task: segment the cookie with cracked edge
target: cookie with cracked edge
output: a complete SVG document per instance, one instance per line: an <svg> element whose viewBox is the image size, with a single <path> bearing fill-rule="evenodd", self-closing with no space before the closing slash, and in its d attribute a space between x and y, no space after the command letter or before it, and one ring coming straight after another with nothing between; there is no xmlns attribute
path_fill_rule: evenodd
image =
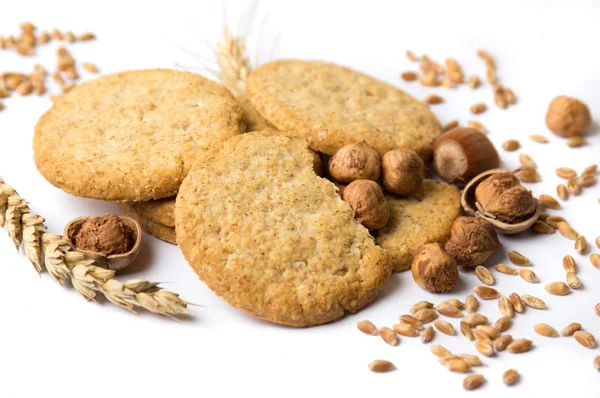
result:
<svg viewBox="0 0 600 398"><path fill-rule="evenodd" d="M139 211L139 207L133 206L131 202L119 204L124 213L138 222L143 230L153 236L166 242L177 245L175 227L162 224L146 217ZM171 215L172 219L174 216L172 213ZM174 206L174 199L173 204Z"/></svg>
<svg viewBox="0 0 600 398"><path fill-rule="evenodd" d="M304 139L264 135L260 133L247 133L223 142L216 142L198 152L197 161L180 188L176 203L176 219L177 241L185 257L202 281L231 305L259 318L273 322L298 327L316 325L334 321L348 312L356 312L376 297L391 273L389 254L375 244L373 237L354 217L352 209L340 197L334 184L316 175L313 169L314 158Z"/></svg>
<svg viewBox="0 0 600 398"><path fill-rule="evenodd" d="M247 82L247 90L251 103L261 116L278 129L307 139L312 149L331 155L344 145L365 140L382 155L393 148L405 148L415 150L425 161L430 158L435 141L441 133L440 123L426 105L393 86L359 72L332 63L297 60L279 60L262 65L249 75Z"/></svg>
<svg viewBox="0 0 600 398"><path fill-rule="evenodd" d="M378 244L389 252L392 259L393 270L399 272L410 268L413 257L422 246L429 243L436 243L444 244L449 237L454 220L462 214L462 210L460 202L460 192L456 186L436 181L425 179L419 192L405 198L387 193L386 197L391 209L391 215L387 225L376 233L376 240Z"/></svg>
<svg viewBox="0 0 600 398"><path fill-rule="evenodd" d="M176 195L180 184L192 165L198 147L212 141L224 140L246 131L244 113L227 89L215 82L193 73L163 69L127 71L103 76L76 86L41 117L36 126L33 143L35 163L39 171L50 183L74 195L113 201L147 201Z"/></svg>

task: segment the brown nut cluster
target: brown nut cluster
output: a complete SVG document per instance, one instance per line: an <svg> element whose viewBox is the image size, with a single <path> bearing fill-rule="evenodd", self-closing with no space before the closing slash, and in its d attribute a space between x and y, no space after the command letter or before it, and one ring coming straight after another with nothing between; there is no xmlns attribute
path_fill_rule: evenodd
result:
<svg viewBox="0 0 600 398"><path fill-rule="evenodd" d="M101 253L107 256L117 254L121 254L130 250L134 242L132 232L124 224L119 217L113 214L109 214L95 217L89 217L81 226L74 238L74 242L76 247L82 250L91 251Z"/></svg>
<svg viewBox="0 0 600 398"><path fill-rule="evenodd" d="M330 175L336 180L343 183L350 183L356 180L365 179L375 181L379 180L381 166L379 156L376 150L369 146L364 140L362 142L346 145L339 149L331 158L328 166Z"/></svg>
<svg viewBox="0 0 600 398"><path fill-rule="evenodd" d="M420 190L425 174L425 164L419 155L415 151L404 149L395 149L385 153L382 158L382 182L386 190L400 196L407 196Z"/></svg>
<svg viewBox="0 0 600 398"><path fill-rule="evenodd" d="M480 218L463 216L457 218L452 226L450 239L445 243L445 250L455 259L458 266L463 267L473 267L483 264L493 253L496 250L502 246L498 239L497 233L490 222Z"/></svg>
<svg viewBox="0 0 600 398"><path fill-rule="evenodd" d="M554 133L563 137L569 137L583 135L591 126L592 121L590 111L586 104L574 98L566 96L557 96L551 102L548 108L545 121L548 128Z"/></svg>
<svg viewBox="0 0 600 398"><path fill-rule="evenodd" d="M497 219L507 223L516 223L525 219L534 214L537 208L537 201L529 190L522 186L518 178L510 173L509 172L492 174L481 182L475 189L475 198L477 203L485 213L492 216Z"/></svg>
<svg viewBox="0 0 600 398"><path fill-rule="evenodd" d="M390 217L390 208L388 203L381 188L376 182L369 180L355 180L343 189L343 200L346 201L355 212L355 217L367 228L371 231L377 230L386 225Z"/></svg>
<svg viewBox="0 0 600 398"><path fill-rule="evenodd" d="M422 247L413 259L411 268L413 277L416 283L424 289L434 293L446 293L451 291L457 283L459 276L458 267L456 261L451 255L447 253L441 245L437 243L430 243Z"/></svg>
<svg viewBox="0 0 600 398"><path fill-rule="evenodd" d="M464 184L477 175L491 169L498 168L500 164L500 157L494 145L484 133L477 129L473 128L457 127L446 132L439 137L434 147L434 166L439 176L445 181L449 183Z"/></svg>

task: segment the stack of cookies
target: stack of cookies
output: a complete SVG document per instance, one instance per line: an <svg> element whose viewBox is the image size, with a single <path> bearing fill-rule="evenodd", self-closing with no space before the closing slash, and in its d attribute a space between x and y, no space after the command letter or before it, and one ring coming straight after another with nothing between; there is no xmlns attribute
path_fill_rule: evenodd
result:
<svg viewBox="0 0 600 398"><path fill-rule="evenodd" d="M455 187L426 179L420 192L404 199L390 195L391 215L388 225L373 235L356 220L350 206L342 200L334 183L318 175L322 156L332 155L344 145L365 140L381 155L392 148L409 148L428 161L442 128L427 106L394 87L358 72L330 63L290 60L268 63L252 73L247 80L247 96L239 105L226 88L195 74L166 70L129 71L100 78L76 87L53 106L38 122L34 140L35 161L39 170L53 185L75 195L120 202L124 211L139 221L146 231L166 241L179 244L184 256L202 280L233 306L269 321L295 326L308 326L329 322L362 308L377 295L392 272L407 269L416 250L425 243L445 241L455 218L460 214L459 192ZM245 133L247 123L262 131Z"/></svg>

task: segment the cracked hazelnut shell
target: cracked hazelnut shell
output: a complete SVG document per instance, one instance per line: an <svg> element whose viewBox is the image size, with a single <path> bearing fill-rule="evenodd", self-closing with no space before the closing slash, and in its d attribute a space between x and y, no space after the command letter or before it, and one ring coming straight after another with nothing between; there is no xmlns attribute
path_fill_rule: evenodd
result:
<svg viewBox="0 0 600 398"><path fill-rule="evenodd" d="M477 175L485 171L499 167L500 163L500 157L494 145L484 133L477 129L464 127L457 127L446 132L439 137L434 146L434 166L439 176L445 181L449 183L464 184Z"/></svg>
<svg viewBox="0 0 600 398"><path fill-rule="evenodd" d="M355 217L367 228L371 231L377 230L386 225L390 217L390 207L381 188L376 182L369 180L355 180L343 189L342 196L343 200L346 201L355 212Z"/></svg>
<svg viewBox="0 0 600 398"><path fill-rule="evenodd" d="M329 161L328 167L330 176L341 183L350 183L354 181L363 179L375 181L379 179L381 167L379 155L376 150L364 141L361 142L345 145L334 154Z"/></svg>
<svg viewBox="0 0 600 398"><path fill-rule="evenodd" d="M591 127L592 121L590 111L587 105L578 99L566 96L557 96L550 102L545 119L547 127L555 134L564 137L569 137L583 135Z"/></svg>
<svg viewBox="0 0 600 398"><path fill-rule="evenodd" d="M400 196L407 196L420 190L425 174L425 165L422 159L416 152L406 149L395 149L385 153L382 158L381 163L381 167L382 183L387 191Z"/></svg>
<svg viewBox="0 0 600 398"><path fill-rule="evenodd" d="M451 229L451 236L444 246L445 250L455 259L458 267L473 267L483 264L496 250L502 246L495 230L491 223L481 218L462 216L456 219Z"/></svg>
<svg viewBox="0 0 600 398"><path fill-rule="evenodd" d="M411 267L412 274L415 281L420 287L433 293L446 293L451 291L457 283L459 276L458 267L454 258L438 243L431 243L421 247L413 259Z"/></svg>

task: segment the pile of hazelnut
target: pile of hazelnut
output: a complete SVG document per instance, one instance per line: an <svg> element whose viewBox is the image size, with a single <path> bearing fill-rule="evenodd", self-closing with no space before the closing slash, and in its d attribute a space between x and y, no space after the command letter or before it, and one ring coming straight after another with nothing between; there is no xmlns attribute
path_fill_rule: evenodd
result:
<svg viewBox="0 0 600 398"><path fill-rule="evenodd" d="M390 208L385 197L384 192L378 181L382 184L385 191L400 196L407 196L420 190L422 182L425 176L425 164L419 155L414 151L405 149L395 149L387 152L380 158L376 150L364 141L343 146L329 160L328 168L329 174L335 181L342 199L347 202L354 211L357 219L367 228L372 231L383 228L387 223L390 217Z"/></svg>

